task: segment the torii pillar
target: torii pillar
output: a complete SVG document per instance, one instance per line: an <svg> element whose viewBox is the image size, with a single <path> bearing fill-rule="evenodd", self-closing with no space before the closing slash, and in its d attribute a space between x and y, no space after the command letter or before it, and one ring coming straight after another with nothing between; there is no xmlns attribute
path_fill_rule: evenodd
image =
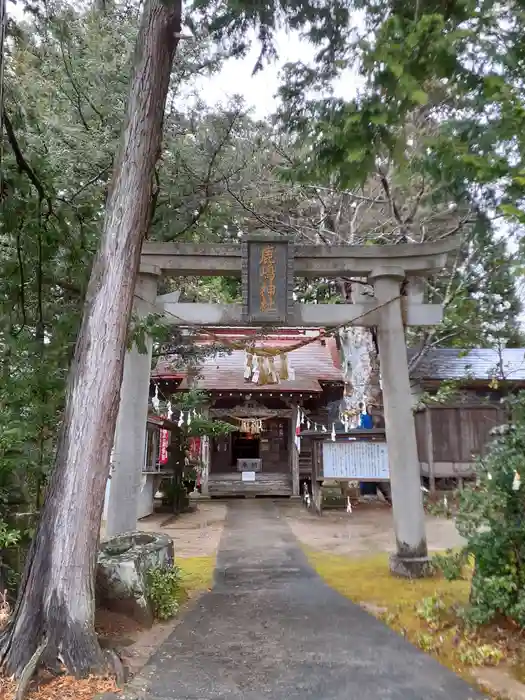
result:
<svg viewBox="0 0 525 700"><path fill-rule="evenodd" d="M138 501L145 455L145 440L148 410L152 352L152 339L146 337L146 353L140 353L135 343L125 354L123 377L120 393L120 402L115 434L113 457L113 468L111 472L107 505L106 536L111 537L136 530L137 523ZM133 310L140 317L145 317L154 312L160 270L153 266L141 266L135 290Z"/></svg>
<svg viewBox="0 0 525 700"><path fill-rule="evenodd" d="M368 276L374 287L376 301L380 306L379 313L378 337L384 408L392 494L392 500L397 552L389 559L392 573L405 577L419 578L430 573L425 527L425 518L421 488L420 465L418 456L414 418L412 408L406 344L402 309L401 284L407 278L403 268L395 266L379 266Z"/></svg>

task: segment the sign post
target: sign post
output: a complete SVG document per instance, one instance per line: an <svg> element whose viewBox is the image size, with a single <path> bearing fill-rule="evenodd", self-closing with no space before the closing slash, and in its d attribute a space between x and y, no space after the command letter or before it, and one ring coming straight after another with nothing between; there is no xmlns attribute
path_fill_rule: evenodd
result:
<svg viewBox="0 0 525 700"><path fill-rule="evenodd" d="M242 274L243 308L243 319L246 323L257 324L286 324L293 309L293 245L287 237L276 234L260 233L248 235L243 239L241 268Z"/></svg>

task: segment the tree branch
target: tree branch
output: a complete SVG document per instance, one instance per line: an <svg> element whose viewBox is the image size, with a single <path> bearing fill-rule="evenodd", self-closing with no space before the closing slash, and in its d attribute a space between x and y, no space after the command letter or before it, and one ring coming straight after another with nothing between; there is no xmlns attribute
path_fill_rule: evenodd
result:
<svg viewBox="0 0 525 700"><path fill-rule="evenodd" d="M4 107L3 112L4 123L6 130L7 138L15 156L16 161L20 171L25 173L37 191L39 197L48 204L49 211L53 211L50 198L47 194L43 185L30 165L25 158L18 143L12 124L8 115Z"/></svg>

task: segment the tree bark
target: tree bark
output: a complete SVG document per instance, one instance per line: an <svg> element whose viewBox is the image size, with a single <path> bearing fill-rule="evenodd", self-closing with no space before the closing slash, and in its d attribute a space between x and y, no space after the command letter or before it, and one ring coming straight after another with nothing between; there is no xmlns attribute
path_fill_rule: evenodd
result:
<svg viewBox="0 0 525 700"><path fill-rule="evenodd" d="M381 402L381 392L379 386L379 360L372 330L365 327L351 326L343 329L339 333L344 362L344 372L346 388L345 405L346 410L352 415L351 427L358 427L359 423L360 405L377 409ZM355 303L359 296L359 282L345 283L344 294L347 303Z"/></svg>
<svg viewBox="0 0 525 700"><path fill-rule="evenodd" d="M94 575L105 489L117 415L127 333L140 257L141 246L150 218L154 168L160 152L164 111L173 59L181 29L181 0L146 0L137 41L127 112L127 120L108 198L101 240L90 278L82 323L69 376L65 412L54 467L41 518L27 561L19 596L12 620L0 639L0 659L5 673L21 678L25 668L31 669L38 651L46 661L60 659L70 673L81 676L104 668L104 660L94 629Z"/></svg>

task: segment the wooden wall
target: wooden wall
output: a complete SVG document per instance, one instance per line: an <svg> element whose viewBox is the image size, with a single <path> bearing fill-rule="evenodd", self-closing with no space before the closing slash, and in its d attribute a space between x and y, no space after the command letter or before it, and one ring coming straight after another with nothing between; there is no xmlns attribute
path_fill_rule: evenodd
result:
<svg viewBox="0 0 525 700"><path fill-rule="evenodd" d="M472 476L475 458L483 453L490 436L490 430L504 421L504 415L500 405L480 404L436 405L415 413L415 420L419 459L421 463L423 475L429 475L431 482L436 478L450 478Z"/></svg>

